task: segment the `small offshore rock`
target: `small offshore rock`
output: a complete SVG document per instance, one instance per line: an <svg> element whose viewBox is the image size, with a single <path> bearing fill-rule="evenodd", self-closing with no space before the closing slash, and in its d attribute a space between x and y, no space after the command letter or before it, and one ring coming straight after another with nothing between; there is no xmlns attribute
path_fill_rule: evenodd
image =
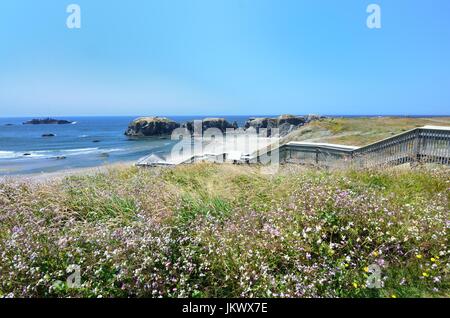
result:
<svg viewBox="0 0 450 318"><path fill-rule="evenodd" d="M50 118L48 117L49 118L39 119L33 119L22 123L25 125L30 125L49 124L70 124L74 123L72 121L57 119Z"/></svg>

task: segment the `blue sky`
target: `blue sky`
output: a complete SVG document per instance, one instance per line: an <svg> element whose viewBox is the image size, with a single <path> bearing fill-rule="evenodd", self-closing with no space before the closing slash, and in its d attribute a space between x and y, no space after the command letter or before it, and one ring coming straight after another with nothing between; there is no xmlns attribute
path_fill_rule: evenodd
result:
<svg viewBox="0 0 450 318"><path fill-rule="evenodd" d="M0 116L89 115L234 115L290 113L297 114L315 113L326 114L450 114L450 0L368 0L130 0L126 1L114 0L2 0L0 4ZM382 11L382 28L374 31L366 27L366 7L371 3L380 4ZM71 30L66 27L66 6L75 2L81 6L81 30Z"/></svg>

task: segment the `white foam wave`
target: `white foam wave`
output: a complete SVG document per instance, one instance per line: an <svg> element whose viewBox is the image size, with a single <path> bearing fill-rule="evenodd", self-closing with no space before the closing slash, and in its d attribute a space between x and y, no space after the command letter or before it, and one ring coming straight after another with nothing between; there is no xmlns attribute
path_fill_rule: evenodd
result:
<svg viewBox="0 0 450 318"><path fill-rule="evenodd" d="M0 151L0 159L11 159L16 157L16 153L13 151Z"/></svg>
<svg viewBox="0 0 450 318"><path fill-rule="evenodd" d="M45 157L45 155L38 152L24 152L4 151L0 151L0 159L7 159L26 158L34 158Z"/></svg>
<svg viewBox="0 0 450 318"><path fill-rule="evenodd" d="M109 153L125 151L125 149L121 148L102 149L98 148L75 148L77 149L53 150L26 151L21 152L13 151L0 151L0 159L23 159L40 158L49 159L61 156L69 157L93 154Z"/></svg>
<svg viewBox="0 0 450 318"><path fill-rule="evenodd" d="M106 149L101 152L116 152L125 151L125 149L121 148L114 148L110 149Z"/></svg>
<svg viewBox="0 0 450 318"><path fill-rule="evenodd" d="M96 152L100 149L98 148L75 148L77 149L72 149L62 150L59 152L64 153L75 155L75 154L79 155L80 154L87 154L91 153Z"/></svg>

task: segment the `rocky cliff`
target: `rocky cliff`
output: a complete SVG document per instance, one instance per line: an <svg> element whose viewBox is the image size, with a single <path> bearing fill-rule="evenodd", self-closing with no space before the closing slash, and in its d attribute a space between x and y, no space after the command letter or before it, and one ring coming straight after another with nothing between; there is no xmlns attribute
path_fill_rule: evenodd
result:
<svg viewBox="0 0 450 318"><path fill-rule="evenodd" d="M142 117L134 120L129 124L128 128L125 133L125 135L130 136L142 137L145 136L155 136L170 135L174 129L175 129L181 126L174 121L164 117Z"/></svg>
<svg viewBox="0 0 450 318"><path fill-rule="evenodd" d="M194 134L194 121L189 121L180 125L179 123L164 117L142 117L136 119L130 123L124 135L137 137L148 136L155 136L170 135L174 129L181 127L186 129L192 134ZM261 129L267 129L267 136L271 136L275 133L272 129L277 128L281 137L286 135L292 131L312 121L323 118L317 115L300 116L288 115L282 115L275 118L264 117L260 118L250 118L245 124L244 129L248 129L253 128L259 133ZM203 132L210 128L216 128L225 133L228 128L239 128L237 122L231 123L223 118L204 118L201 122Z"/></svg>
<svg viewBox="0 0 450 318"><path fill-rule="evenodd" d="M302 116L286 115L282 115L276 118L262 117L264 118L250 118L245 124L245 129L254 128L258 134L261 129L267 129L267 135L272 137L274 128L278 128L280 136L284 136L296 129L314 120L320 119L322 117L315 115Z"/></svg>
<svg viewBox="0 0 450 318"><path fill-rule="evenodd" d="M216 128L220 130L224 133L225 133L227 128L232 128L237 129L238 127L237 123L235 122L232 124L223 118L206 118L202 120L202 130L204 133L207 129L212 128ZM183 124L182 127L186 128L190 133L194 133L194 124L193 120Z"/></svg>

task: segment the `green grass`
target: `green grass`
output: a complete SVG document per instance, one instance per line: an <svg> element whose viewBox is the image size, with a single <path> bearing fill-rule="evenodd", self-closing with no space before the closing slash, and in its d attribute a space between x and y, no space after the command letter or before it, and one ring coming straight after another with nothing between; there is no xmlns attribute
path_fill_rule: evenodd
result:
<svg viewBox="0 0 450 318"><path fill-rule="evenodd" d="M169 169L116 168L104 173L88 176L75 176L41 185L31 183L9 182L0 183L0 296L33 297L129 297L449 297L448 260L448 216L450 197L450 174L447 168L420 167L413 169L393 169L362 171L328 171L285 165L274 175L262 174L258 166L249 167L229 165L197 164ZM372 264L379 264L384 284L380 289L366 288L366 282L370 274L365 269ZM71 288L65 283L67 267L72 264L80 265L82 286Z"/></svg>

